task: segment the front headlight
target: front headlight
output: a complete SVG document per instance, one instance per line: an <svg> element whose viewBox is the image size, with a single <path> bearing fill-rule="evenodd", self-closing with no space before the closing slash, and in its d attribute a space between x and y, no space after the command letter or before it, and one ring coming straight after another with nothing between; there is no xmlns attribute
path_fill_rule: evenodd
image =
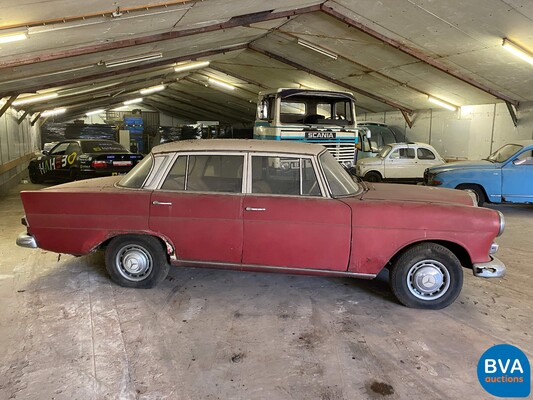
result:
<svg viewBox="0 0 533 400"><path fill-rule="evenodd" d="M499 225L499 230L497 236L502 236L500 235L504 232L505 226L505 219L503 213L502 213L499 211L497 211L499 215L499 219L500 221Z"/></svg>

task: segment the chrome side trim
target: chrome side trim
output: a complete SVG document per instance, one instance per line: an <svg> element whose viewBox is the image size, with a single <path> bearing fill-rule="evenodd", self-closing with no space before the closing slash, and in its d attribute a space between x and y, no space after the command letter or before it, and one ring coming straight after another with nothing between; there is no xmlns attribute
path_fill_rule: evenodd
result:
<svg viewBox="0 0 533 400"><path fill-rule="evenodd" d="M16 244L21 247L32 248L36 248L38 247L35 239L33 236L29 235L25 232L19 234L16 240Z"/></svg>
<svg viewBox="0 0 533 400"><path fill-rule="evenodd" d="M378 274L370 274L341 271L317 269L305 268L283 267L258 265L252 264L238 264L218 262L209 262L197 261L179 260L179 264L188 265L223 268L232 269L246 269L269 272L281 272L315 274L322 274L331 276L348 277L367 279L374 279Z"/></svg>
<svg viewBox="0 0 533 400"><path fill-rule="evenodd" d="M473 272L474 276L478 277L487 278L499 278L504 276L506 271L506 267L500 260L495 257L491 257L491 261L484 263L477 263L473 264Z"/></svg>

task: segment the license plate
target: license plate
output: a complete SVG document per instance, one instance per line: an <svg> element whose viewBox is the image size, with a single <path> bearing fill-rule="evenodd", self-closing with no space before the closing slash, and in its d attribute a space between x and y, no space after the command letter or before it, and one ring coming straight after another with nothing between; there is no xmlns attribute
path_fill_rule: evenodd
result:
<svg viewBox="0 0 533 400"><path fill-rule="evenodd" d="M132 162L130 161L113 161L113 166L131 166L132 164Z"/></svg>

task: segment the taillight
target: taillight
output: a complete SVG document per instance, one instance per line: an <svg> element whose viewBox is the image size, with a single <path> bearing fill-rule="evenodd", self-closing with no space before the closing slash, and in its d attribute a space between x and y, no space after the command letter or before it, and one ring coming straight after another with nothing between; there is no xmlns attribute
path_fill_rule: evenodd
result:
<svg viewBox="0 0 533 400"><path fill-rule="evenodd" d="M106 161L102 161L94 160L96 161L92 161L91 166L93 168L103 168L107 167L107 163Z"/></svg>

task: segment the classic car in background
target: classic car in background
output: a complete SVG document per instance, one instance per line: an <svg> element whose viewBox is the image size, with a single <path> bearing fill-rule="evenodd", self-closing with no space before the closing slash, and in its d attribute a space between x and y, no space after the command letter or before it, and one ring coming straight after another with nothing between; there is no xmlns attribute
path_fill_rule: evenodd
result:
<svg viewBox="0 0 533 400"><path fill-rule="evenodd" d="M32 183L40 183L47 181L63 182L96 177L125 174L133 168L143 158L143 154L133 154L120 144L114 141L99 139L78 139L58 142L49 150L43 150L42 154L30 161L28 168L29 176Z"/></svg>
<svg viewBox="0 0 533 400"><path fill-rule="evenodd" d="M367 181L374 182L388 181L407 182L415 182L423 180L425 170L430 167L445 164L444 160L433 147L427 144L419 143L391 143L383 146L376 157L359 159L355 168L355 174Z"/></svg>
<svg viewBox="0 0 533 400"><path fill-rule="evenodd" d="M18 237L17 245L61 253L84 255L100 249L105 250L106 268L113 281L125 287L151 288L166 277L170 264L245 270L373 279L386 267L390 270L390 286L397 299L406 306L438 310L452 303L460 293L463 282L462 266L471 270L478 277L498 277L503 275L506 267L492 255L497 249L494 239L504 231L504 217L499 211L476 207L473 193L455 190L390 184L369 184L355 181L323 146L301 143L252 140L219 139L175 142L155 147L150 155L124 177L109 177L73 182L36 191L22 191L21 196L26 214L24 220L27 230Z"/></svg>
<svg viewBox="0 0 533 400"><path fill-rule="evenodd" d="M478 204L481 205L485 202L498 203L506 202L513 203L533 203L533 140L525 140L504 145L485 159L478 161L470 161L454 162L441 166L429 168L425 173L424 178L425 185L459 189L467 189L475 192L478 198Z"/></svg>

